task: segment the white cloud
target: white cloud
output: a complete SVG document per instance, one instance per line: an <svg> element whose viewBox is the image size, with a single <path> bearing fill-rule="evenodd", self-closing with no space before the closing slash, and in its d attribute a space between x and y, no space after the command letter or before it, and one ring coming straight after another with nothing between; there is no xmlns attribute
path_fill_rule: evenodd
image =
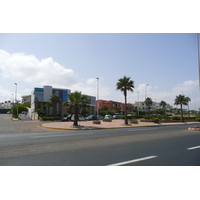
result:
<svg viewBox="0 0 200 200"><path fill-rule="evenodd" d="M67 69L59 64L60 63L55 62L51 57L43 59L41 61L36 58L35 56L31 55L26 55L23 53L18 53L10 54L3 50L0 50L0 69L2 70L3 74L2 74L4 78L14 78L17 80L22 80L28 83L36 83L39 85L52 85L55 87L67 87L76 83L74 71L70 69Z"/></svg>
<svg viewBox="0 0 200 200"><path fill-rule="evenodd" d="M198 84L199 86L198 80L188 80L173 87L171 90L167 91L160 91L160 88L157 86L150 86L152 85L147 86L147 96L151 98L152 98L153 101L159 102L162 100L163 100L172 105L174 104L174 99L180 94L182 94L191 98L191 103L190 101L191 107L191 108L195 109L195 103L197 109L200 105L198 104L199 100L199 93ZM140 84L135 88L134 93L128 93L128 98L129 102L133 103L136 101L138 101L138 93L136 92L139 92L139 101L143 101L145 97L145 85L147 84Z"/></svg>
<svg viewBox="0 0 200 200"><path fill-rule="evenodd" d="M42 59L42 60L37 59L34 55L26 55L23 53L16 53L10 54L4 50L0 50L0 70L2 70L2 76L7 82L8 78L17 82L21 81L21 85L24 83L28 83L30 87L42 87L45 85L51 85L54 87L66 88L71 89L72 92L76 90L80 91L84 94L95 96L97 95L97 78L90 78L85 81L81 82L76 81L76 75L72 69L67 69L63 66L56 62L51 57ZM110 89L107 87L102 87L100 82L99 85L99 97L103 99L107 99L110 94ZM13 93L5 89L0 88L1 99L6 99ZM22 90L23 94L27 94L31 92L33 88L27 88L27 86ZM101 81L103 80L103 77L100 77ZM20 95L18 92L18 98Z"/></svg>

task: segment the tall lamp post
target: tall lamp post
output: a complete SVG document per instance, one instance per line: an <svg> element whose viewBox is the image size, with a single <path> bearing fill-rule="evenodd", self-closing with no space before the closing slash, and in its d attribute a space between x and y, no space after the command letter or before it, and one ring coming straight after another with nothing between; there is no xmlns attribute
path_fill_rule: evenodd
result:
<svg viewBox="0 0 200 200"><path fill-rule="evenodd" d="M138 96L138 116L139 114L139 92L137 92Z"/></svg>
<svg viewBox="0 0 200 200"><path fill-rule="evenodd" d="M150 84L146 84L145 87L145 101L147 97L147 86ZM146 105L146 109L147 111L147 107Z"/></svg>
<svg viewBox="0 0 200 200"><path fill-rule="evenodd" d="M17 99L17 83L13 83L16 85L15 92L15 104L18 104ZM17 107L17 118L18 116L18 105Z"/></svg>
<svg viewBox="0 0 200 200"><path fill-rule="evenodd" d="M99 99L99 78L95 78L97 79L97 102ZM96 106L97 108L97 121L98 119L99 112L98 109L99 111L98 106L98 102Z"/></svg>
<svg viewBox="0 0 200 200"><path fill-rule="evenodd" d="M146 84L145 87L145 100L147 97L147 86L150 84Z"/></svg>

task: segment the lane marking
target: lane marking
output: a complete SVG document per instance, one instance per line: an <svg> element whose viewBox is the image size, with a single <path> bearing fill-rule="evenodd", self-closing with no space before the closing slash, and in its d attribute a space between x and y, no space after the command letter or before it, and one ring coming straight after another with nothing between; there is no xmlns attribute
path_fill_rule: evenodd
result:
<svg viewBox="0 0 200 200"><path fill-rule="evenodd" d="M200 148L200 146L197 146L193 147L187 148L187 150L191 150Z"/></svg>
<svg viewBox="0 0 200 200"><path fill-rule="evenodd" d="M57 135L53 135L39 136L33 136L30 138L42 138L55 137L69 136L85 135L94 134L92 133L80 133L78 134L67 134Z"/></svg>
<svg viewBox="0 0 200 200"><path fill-rule="evenodd" d="M137 162L146 160L155 158L158 156L149 156L147 157L141 158L128 161L126 161L122 162L109 165L107 166L118 166L127 164Z"/></svg>
<svg viewBox="0 0 200 200"><path fill-rule="evenodd" d="M133 129L127 130L130 131L137 131L150 130L154 130L159 128L151 128L147 129L135 129L137 130Z"/></svg>

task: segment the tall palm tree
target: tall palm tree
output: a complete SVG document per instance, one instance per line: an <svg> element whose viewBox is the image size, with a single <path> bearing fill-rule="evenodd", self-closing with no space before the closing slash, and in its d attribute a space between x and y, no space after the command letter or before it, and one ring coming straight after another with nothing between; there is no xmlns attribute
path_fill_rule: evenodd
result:
<svg viewBox="0 0 200 200"><path fill-rule="evenodd" d="M164 114L165 112L165 106L168 104L164 101L161 101L160 104L160 106L162 106L164 110Z"/></svg>
<svg viewBox="0 0 200 200"><path fill-rule="evenodd" d="M73 93L68 95L68 97L69 101L62 104L66 106L67 106L68 109L74 110L74 124L72 125L77 126L78 126L78 116L79 110L80 108L84 108L88 107L89 101L86 95L82 95L81 92L76 91Z"/></svg>
<svg viewBox="0 0 200 200"><path fill-rule="evenodd" d="M48 117L49 115L49 109L52 105L52 103L53 102L49 101L45 103L47 104L45 106L47 107L48 113Z"/></svg>
<svg viewBox="0 0 200 200"><path fill-rule="evenodd" d="M181 121L184 122L183 116L183 112L182 107L184 105L188 105L189 101L191 101L191 99L190 98L185 96L186 95L180 95L175 97L177 98L173 101L175 101L174 104L175 105L180 105L181 109Z"/></svg>
<svg viewBox="0 0 200 200"><path fill-rule="evenodd" d="M149 114L149 108L153 103L152 99L148 97L147 97L144 102L146 104L148 112Z"/></svg>
<svg viewBox="0 0 200 200"><path fill-rule="evenodd" d="M51 96L50 101L53 107L53 112L54 118L56 116L57 110L57 103L60 103L60 97L58 95L54 94L52 95Z"/></svg>
<svg viewBox="0 0 200 200"><path fill-rule="evenodd" d="M134 90L133 91L134 85L134 81L129 79L131 78L129 77L124 76L123 78L117 80L119 81L116 84L116 90L121 90L119 91L123 92L125 99L125 124L129 125L128 124L127 113L127 91L129 91L133 92Z"/></svg>

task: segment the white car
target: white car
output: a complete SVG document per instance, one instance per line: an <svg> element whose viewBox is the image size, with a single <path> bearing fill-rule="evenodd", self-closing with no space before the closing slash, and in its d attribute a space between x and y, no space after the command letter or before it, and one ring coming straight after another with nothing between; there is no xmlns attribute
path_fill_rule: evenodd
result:
<svg viewBox="0 0 200 200"><path fill-rule="evenodd" d="M85 121L85 119L82 115L78 114L78 120L81 121ZM71 120L74 121L74 115L72 115Z"/></svg>
<svg viewBox="0 0 200 200"><path fill-rule="evenodd" d="M103 118L108 119L113 119L112 115L105 115L105 117Z"/></svg>

